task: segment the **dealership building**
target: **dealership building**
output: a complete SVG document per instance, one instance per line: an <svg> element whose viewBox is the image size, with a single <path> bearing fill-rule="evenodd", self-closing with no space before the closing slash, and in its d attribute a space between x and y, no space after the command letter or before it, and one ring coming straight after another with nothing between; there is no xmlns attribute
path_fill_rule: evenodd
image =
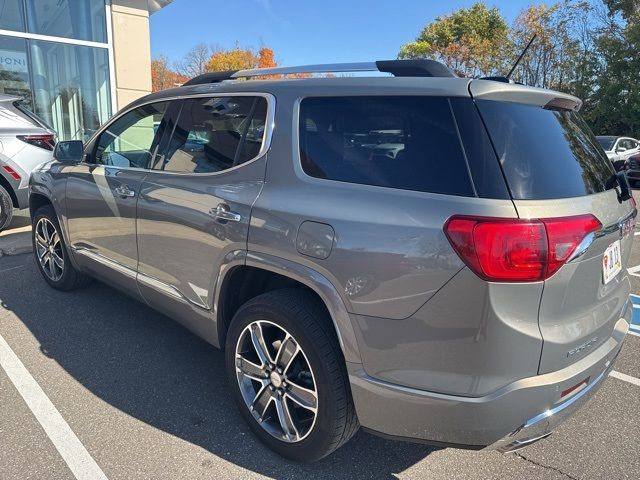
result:
<svg viewBox="0 0 640 480"><path fill-rule="evenodd" d="M151 92L149 16L169 4L173 0L0 0L0 94L20 96L29 107L57 131L60 140L86 139L111 115L133 100Z"/></svg>

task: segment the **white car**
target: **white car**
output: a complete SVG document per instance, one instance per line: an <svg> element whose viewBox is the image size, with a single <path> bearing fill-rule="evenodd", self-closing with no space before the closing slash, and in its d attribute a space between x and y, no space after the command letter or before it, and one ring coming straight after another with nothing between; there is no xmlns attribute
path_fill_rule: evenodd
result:
<svg viewBox="0 0 640 480"><path fill-rule="evenodd" d="M640 153L640 142L633 138L628 137L606 136L597 136L598 141L618 172L621 168L625 160L634 155Z"/></svg>
<svg viewBox="0 0 640 480"><path fill-rule="evenodd" d="M16 96L0 95L0 232L8 226L12 218L14 208L22 209L28 207L28 189L30 173L39 165L51 159L55 143L55 132L25 107L21 104L21 100Z"/></svg>

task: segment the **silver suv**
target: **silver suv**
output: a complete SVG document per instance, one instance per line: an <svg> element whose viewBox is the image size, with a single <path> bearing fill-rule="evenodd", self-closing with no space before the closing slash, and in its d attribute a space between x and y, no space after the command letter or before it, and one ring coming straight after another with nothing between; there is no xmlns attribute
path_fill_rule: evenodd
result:
<svg viewBox="0 0 640 480"><path fill-rule="evenodd" d="M348 441L359 428L388 437L467 448L513 450L543 438L596 391L612 367L627 332L631 314L627 265L631 250L636 211L624 174L616 174L595 138L577 112L582 103L571 95L494 80L459 78L434 61L385 61L372 63L204 74L182 87L146 96L125 108L87 142L60 142L53 161L32 174L30 196L35 254L45 281L61 291L77 288L94 276L176 319L216 347L225 348L230 392L250 427L263 442L283 456L300 461L316 461ZM283 74L367 70L386 72L389 76L281 79Z"/></svg>
<svg viewBox="0 0 640 480"><path fill-rule="evenodd" d="M55 132L44 124L38 117L25 107L19 97L0 94L0 232L11 224L14 208L23 209L28 208L28 193L29 179L31 171L41 164L51 160L55 144Z"/></svg>

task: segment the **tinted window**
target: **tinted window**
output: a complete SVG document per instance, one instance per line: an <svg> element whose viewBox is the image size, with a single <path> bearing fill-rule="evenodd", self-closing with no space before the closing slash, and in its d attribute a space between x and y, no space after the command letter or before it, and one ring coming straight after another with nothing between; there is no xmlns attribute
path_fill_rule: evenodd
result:
<svg viewBox="0 0 640 480"><path fill-rule="evenodd" d="M478 101L477 104L484 119L495 147L512 195L514 199L547 199L583 196L605 191L614 173L612 166L599 147L596 139L579 115L575 112L549 110L536 106L494 101Z"/></svg>
<svg viewBox="0 0 640 480"><path fill-rule="evenodd" d="M451 98L450 101L453 108L455 118L463 145L468 165L469 165L477 195L483 198L506 199L510 198L495 152L477 109L471 98Z"/></svg>
<svg viewBox="0 0 640 480"><path fill-rule="evenodd" d="M372 96L368 97L335 97L307 98L301 102L299 131L300 135L300 151L302 166L307 174L315 177L340 181L418 191L470 196L474 195L465 161L447 97L390 97Z"/></svg>
<svg viewBox="0 0 640 480"><path fill-rule="evenodd" d="M157 146L157 139L161 137L158 131L164 113L167 107L167 102L161 102L140 107L124 115L108 126L98 139L93 162L99 164L129 168L147 168Z"/></svg>
<svg viewBox="0 0 640 480"><path fill-rule="evenodd" d="M162 144L163 157L157 159L153 168L168 171L194 173L210 173L222 171L257 157L262 145L266 121L267 103L264 97L235 97L205 98L188 99L182 102L181 108L172 113L167 121L169 125L175 124L170 140Z"/></svg>
<svg viewBox="0 0 640 480"><path fill-rule="evenodd" d="M608 151L612 149L615 141L615 138L605 137L597 137L598 142L604 150Z"/></svg>

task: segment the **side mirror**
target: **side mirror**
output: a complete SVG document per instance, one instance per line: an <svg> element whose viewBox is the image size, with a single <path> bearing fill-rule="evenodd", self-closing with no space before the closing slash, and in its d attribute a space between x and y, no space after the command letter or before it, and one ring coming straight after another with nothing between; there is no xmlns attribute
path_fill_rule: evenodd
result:
<svg viewBox="0 0 640 480"><path fill-rule="evenodd" d="M627 151L628 150L624 147L619 147L616 149L616 153L622 153Z"/></svg>
<svg viewBox="0 0 640 480"><path fill-rule="evenodd" d="M84 150L84 145L82 141L78 140L68 141L58 142L55 148L53 156L58 161L62 163L78 163L82 161Z"/></svg>

